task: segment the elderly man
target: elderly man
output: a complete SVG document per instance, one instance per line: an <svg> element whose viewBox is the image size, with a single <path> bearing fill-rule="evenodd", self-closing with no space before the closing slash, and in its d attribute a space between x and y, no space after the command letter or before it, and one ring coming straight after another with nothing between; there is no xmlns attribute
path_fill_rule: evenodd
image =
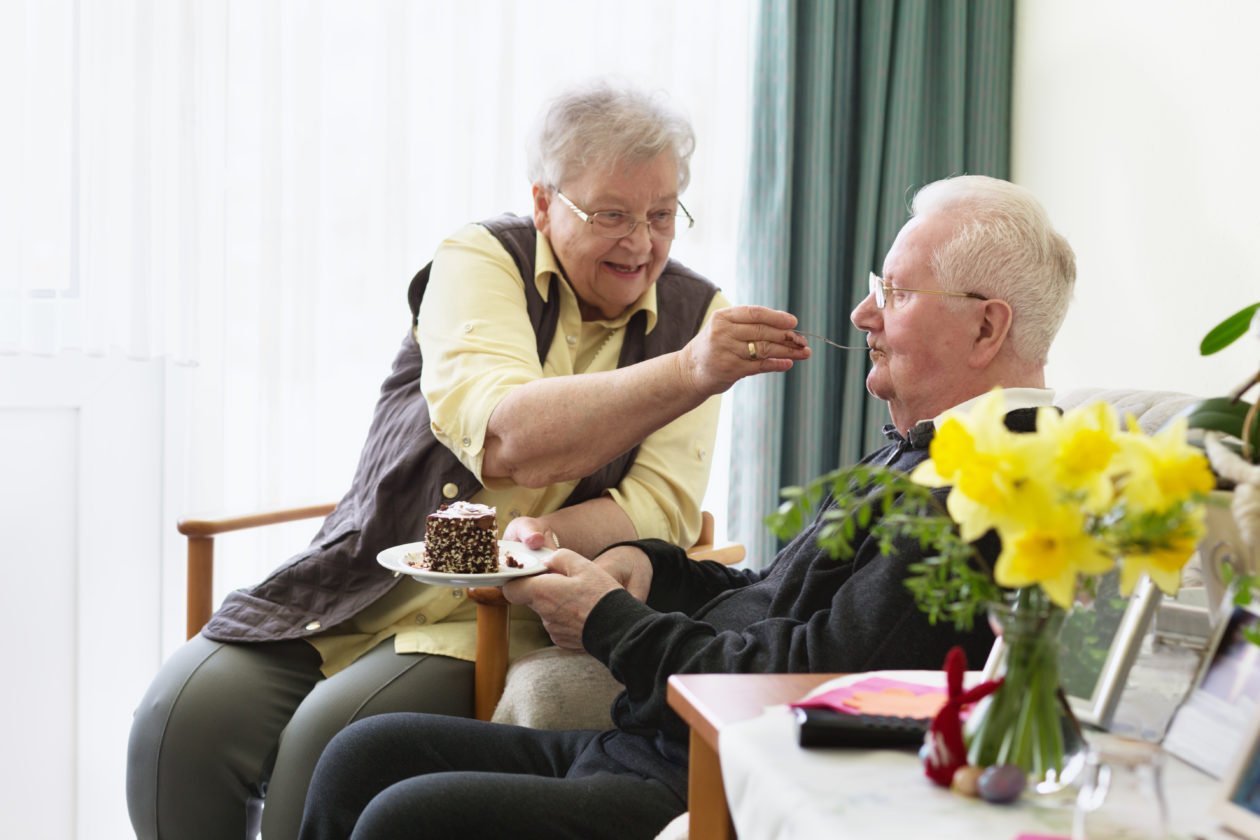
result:
<svg viewBox="0 0 1260 840"><path fill-rule="evenodd" d="M903 583L908 568L923 556L916 545L900 545L888 555L859 527L852 560L836 562L816 547L816 521L759 573L688 561L682 549L653 539L616 544L592 560L561 550L547 563L553 573L514 581L503 587L508 599L535 608L556 644L590 651L627 687L613 705L614 730L548 732L427 715L382 715L351 726L332 742L319 762L303 821L302 839L497 836L650 838L686 808L687 729L666 705L666 678L678 672L849 672L881 668L939 668L950 646L961 644L972 662L982 660L993 640L985 626L967 633L929 624ZM1030 429L1035 407L1051 402L1042 373L1049 345L1066 312L1075 274L1073 252L1028 191L1007 182L972 175L933 183L917 194L912 215L886 256L883 278L872 275L870 293L851 315L871 346L870 392L888 403L893 422L886 430L891 443L863 460L907 471L926 458L935 418L999 386L1006 388L1012 429Z"/></svg>

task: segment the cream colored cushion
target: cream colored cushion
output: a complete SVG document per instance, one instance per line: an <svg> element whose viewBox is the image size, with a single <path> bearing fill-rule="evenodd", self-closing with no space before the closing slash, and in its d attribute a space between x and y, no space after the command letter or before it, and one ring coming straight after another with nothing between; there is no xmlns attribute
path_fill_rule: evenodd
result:
<svg viewBox="0 0 1260 840"><path fill-rule="evenodd" d="M654 840L688 840L689 836L689 812L684 812L668 824L657 836Z"/></svg>
<svg viewBox="0 0 1260 840"><path fill-rule="evenodd" d="M519 658L508 669L504 693L492 717L492 721L546 729L612 729L610 709L614 697L623 689L603 664L584 652L566 650L552 646L537 650Z"/></svg>
<svg viewBox="0 0 1260 840"><path fill-rule="evenodd" d="M1150 435L1201 398L1179 392L1091 387L1083 387L1056 392L1055 405L1066 410L1097 401L1107 402L1116 409L1122 420L1129 414L1136 416L1142 430Z"/></svg>

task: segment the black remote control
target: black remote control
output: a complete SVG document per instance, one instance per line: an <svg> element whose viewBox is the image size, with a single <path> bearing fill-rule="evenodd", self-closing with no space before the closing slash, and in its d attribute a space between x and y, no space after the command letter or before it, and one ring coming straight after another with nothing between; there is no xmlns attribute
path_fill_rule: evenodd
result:
<svg viewBox="0 0 1260 840"><path fill-rule="evenodd" d="M901 746L917 746L922 744L930 723L930 718L905 717L865 714L849 714L825 708L796 708L795 713L798 724L800 745L804 747L827 746L875 748Z"/></svg>

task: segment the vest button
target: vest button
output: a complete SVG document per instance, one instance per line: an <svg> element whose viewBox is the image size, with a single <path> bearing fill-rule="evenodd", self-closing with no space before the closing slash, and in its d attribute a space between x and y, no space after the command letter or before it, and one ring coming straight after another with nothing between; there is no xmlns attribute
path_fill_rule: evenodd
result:
<svg viewBox="0 0 1260 840"><path fill-rule="evenodd" d="M468 333L472 331L473 327L471 323L465 323L463 326L463 332Z"/></svg>
<svg viewBox="0 0 1260 840"><path fill-rule="evenodd" d="M511 509L509 512L509 517L513 519L517 518L521 516L521 511L518 509Z"/></svg>
<svg viewBox="0 0 1260 840"><path fill-rule="evenodd" d="M322 626L321 622L317 621L311 621L305 625L305 630L310 631L314 631L319 630Z"/></svg>
<svg viewBox="0 0 1260 840"><path fill-rule="evenodd" d="M577 336L571 334L566 336L566 340L569 345L575 345L579 342Z"/></svg>
<svg viewBox="0 0 1260 840"><path fill-rule="evenodd" d="M470 438L466 436L461 439L462 446L466 448L471 446L472 442Z"/></svg>
<svg viewBox="0 0 1260 840"><path fill-rule="evenodd" d="M415 624L420 625L424 625L427 621L427 617L423 614L417 614L414 620Z"/></svg>
<svg viewBox="0 0 1260 840"><path fill-rule="evenodd" d="M458 494L458 488L456 484L452 483L445 483L442 488L442 493L445 499L454 499Z"/></svg>

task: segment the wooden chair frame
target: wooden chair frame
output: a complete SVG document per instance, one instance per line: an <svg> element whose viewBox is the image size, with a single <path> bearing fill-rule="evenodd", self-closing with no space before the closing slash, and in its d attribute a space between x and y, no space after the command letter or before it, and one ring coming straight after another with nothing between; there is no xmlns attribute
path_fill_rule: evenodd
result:
<svg viewBox="0 0 1260 840"><path fill-rule="evenodd" d="M209 619L213 611L214 539L220 534L312 518L323 518L333 511L335 504L318 504L308 506L214 519L188 518L177 522L177 530L187 538L186 634L188 638L196 635ZM474 683L474 708L477 719L489 720L504 690L508 661L509 605L497 588L471 588L468 595L478 604ZM742 560L746 552L739 543L714 544L714 519L707 510L703 515L701 534L697 542L687 553L695 560L708 559L730 565Z"/></svg>

